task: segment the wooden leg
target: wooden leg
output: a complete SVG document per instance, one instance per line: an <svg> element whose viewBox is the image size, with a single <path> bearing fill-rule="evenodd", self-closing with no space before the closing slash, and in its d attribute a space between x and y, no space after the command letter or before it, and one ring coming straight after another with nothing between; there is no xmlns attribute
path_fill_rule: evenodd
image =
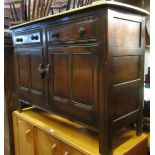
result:
<svg viewBox="0 0 155 155"><path fill-rule="evenodd" d="M18 112L22 112L23 107L24 108L27 108L31 106L28 102L26 102L19 100L18 103L18 110L17 108Z"/></svg>
<svg viewBox="0 0 155 155"><path fill-rule="evenodd" d="M101 154L102 155L112 155L112 136L113 134L109 131L104 132L101 136L100 134L100 141L99 150ZM107 130L106 128L105 130Z"/></svg>
<svg viewBox="0 0 155 155"><path fill-rule="evenodd" d="M112 149L109 149L108 146L103 146L102 151L100 154L103 155L112 155Z"/></svg>
<svg viewBox="0 0 155 155"><path fill-rule="evenodd" d="M139 136L141 135L142 131L142 118L140 119L136 122L136 135Z"/></svg>
<svg viewBox="0 0 155 155"><path fill-rule="evenodd" d="M18 109L17 107L18 112L22 112L22 105L21 101L18 101Z"/></svg>

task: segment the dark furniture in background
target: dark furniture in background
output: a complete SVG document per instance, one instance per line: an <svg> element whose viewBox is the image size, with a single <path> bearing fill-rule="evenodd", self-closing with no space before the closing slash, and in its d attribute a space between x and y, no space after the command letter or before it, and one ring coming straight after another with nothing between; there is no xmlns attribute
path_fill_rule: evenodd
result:
<svg viewBox="0 0 155 155"><path fill-rule="evenodd" d="M4 103L5 111L4 115L5 117L5 130L4 137L5 137L4 141L5 145L5 149L4 149L6 154L9 155L14 155L14 147L13 130L12 113L17 108L16 104L17 102L16 98L15 83L14 66L13 51L12 34L11 32L5 32L4 35L4 79L5 95L5 99Z"/></svg>
<svg viewBox="0 0 155 155"><path fill-rule="evenodd" d="M92 0L65 0L67 1L63 0L53 0L51 8L52 14L54 14L56 9L57 13L58 12L66 11L72 9L88 5L92 3L94 1Z"/></svg>
<svg viewBox="0 0 155 155"><path fill-rule="evenodd" d="M18 107L20 112L23 104L33 105L43 110L53 112L69 119L80 123L99 133L100 149L101 154L106 155L112 154L112 138L115 131L134 122L137 124L137 134L141 134L142 122L142 114L144 79L144 72L145 22L145 16L147 12L131 6L126 6L115 3L108 3L101 2L101 4L89 6L87 8L41 19L18 26L12 27L14 46L16 75L18 100Z"/></svg>
<svg viewBox="0 0 155 155"><path fill-rule="evenodd" d="M45 0L47 1L43 0L13 0L15 1L11 1L3 4L11 6L10 7L10 9L12 16L13 21L12 24L15 25L28 21L34 20L39 18L44 17L49 15L51 5L53 0Z"/></svg>
<svg viewBox="0 0 155 155"><path fill-rule="evenodd" d="M18 0L15 0L4 3L4 4L9 6L10 7L10 11L12 16L12 20L13 20L12 24L15 25L28 21L34 20L39 18L48 16L49 14L53 14L59 12L65 11L79 7L91 4L92 2L92 0L55 0Z"/></svg>

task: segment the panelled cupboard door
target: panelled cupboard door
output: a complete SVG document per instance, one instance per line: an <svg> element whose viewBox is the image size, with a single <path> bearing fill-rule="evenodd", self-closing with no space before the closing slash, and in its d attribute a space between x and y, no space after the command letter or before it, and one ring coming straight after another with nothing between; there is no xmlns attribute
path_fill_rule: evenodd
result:
<svg viewBox="0 0 155 155"><path fill-rule="evenodd" d="M48 47L48 58L49 58L48 62L51 68L49 76L49 95L50 100L49 104L55 109L63 114L70 116L74 119L73 116L77 119L82 120L89 124L96 122L97 118L98 100L98 46L81 46L59 47Z"/></svg>
<svg viewBox="0 0 155 155"><path fill-rule="evenodd" d="M17 137L16 137L17 139L18 151L15 151L19 153L18 155L35 155L34 139L34 126L33 126L27 122L19 118L16 118L17 130Z"/></svg>
<svg viewBox="0 0 155 155"><path fill-rule="evenodd" d="M61 155L60 151L61 149L60 145L60 141L57 139L56 139L52 136L43 131L38 128L36 128L35 140L36 150L36 155Z"/></svg>
<svg viewBox="0 0 155 155"><path fill-rule="evenodd" d="M17 47L19 48L15 48L15 56L16 70L17 84L17 88L19 96L20 101L18 102L26 102L35 104L39 104L43 103L44 97L44 76L43 72L41 75L41 72L44 66L43 65L43 48L41 47L21 47L23 48Z"/></svg>

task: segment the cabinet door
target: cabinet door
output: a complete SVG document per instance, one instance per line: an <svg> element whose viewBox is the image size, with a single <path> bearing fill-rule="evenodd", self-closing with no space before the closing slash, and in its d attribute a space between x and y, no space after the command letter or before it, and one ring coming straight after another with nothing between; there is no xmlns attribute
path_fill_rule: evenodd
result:
<svg viewBox="0 0 155 155"><path fill-rule="evenodd" d="M19 96L19 101L22 102L37 104L42 104L44 99L44 79L43 74L41 77L39 69L41 69L45 66L42 65L44 64L43 59L43 49L40 47L23 47L21 48L16 48L15 51L15 56L16 70L17 84L17 88Z"/></svg>
<svg viewBox="0 0 155 155"><path fill-rule="evenodd" d="M49 48L48 52L49 56L49 62L51 66L49 90L50 94L50 103L56 111L71 118L76 120L83 121L83 123L91 124L97 123L98 96L98 46L77 46L75 47L69 47Z"/></svg>
<svg viewBox="0 0 155 155"><path fill-rule="evenodd" d="M36 148L35 146L36 150L36 154L39 155L60 155L60 141L56 139L50 135L43 131L38 128L36 130L35 140Z"/></svg>
<svg viewBox="0 0 155 155"><path fill-rule="evenodd" d="M18 150L15 151L18 152L18 155L35 155L34 142L34 127L30 124L23 120L17 117L16 119L16 123L17 129L16 127L17 131L16 129L17 134L15 135L18 137L15 137L18 146Z"/></svg>

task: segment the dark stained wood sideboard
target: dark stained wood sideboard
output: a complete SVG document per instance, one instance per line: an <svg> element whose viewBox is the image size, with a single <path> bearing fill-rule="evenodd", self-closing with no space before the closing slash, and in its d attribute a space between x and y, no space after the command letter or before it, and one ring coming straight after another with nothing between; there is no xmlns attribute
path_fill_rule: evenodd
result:
<svg viewBox="0 0 155 155"><path fill-rule="evenodd" d="M127 5L115 2L99 2L91 5L44 18L22 24L11 28L13 32L16 79L16 87L18 98L19 112L24 104L33 105L45 111L52 112L74 121L78 122L99 133L99 150L102 155L108 155L112 154L112 143L113 133L117 130L134 122L137 124L137 135L141 134L142 120L143 90L144 68L144 51L145 17L148 13L141 9Z"/></svg>

